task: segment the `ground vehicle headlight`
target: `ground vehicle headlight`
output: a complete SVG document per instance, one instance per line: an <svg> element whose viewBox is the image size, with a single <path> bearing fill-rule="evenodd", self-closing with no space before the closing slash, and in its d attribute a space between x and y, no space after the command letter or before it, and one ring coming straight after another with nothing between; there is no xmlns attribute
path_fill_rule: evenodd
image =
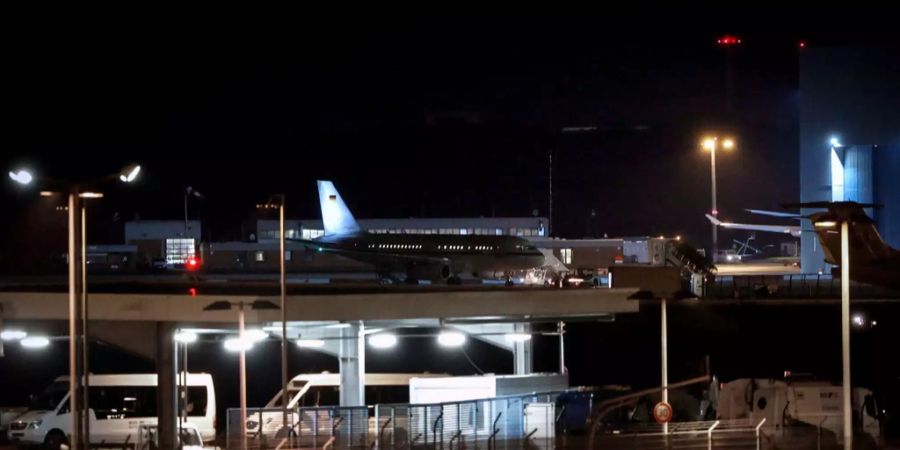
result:
<svg viewBox="0 0 900 450"><path fill-rule="evenodd" d="M42 424L42 420L38 419L38 420L31 421L28 426L29 429L38 429Z"/></svg>

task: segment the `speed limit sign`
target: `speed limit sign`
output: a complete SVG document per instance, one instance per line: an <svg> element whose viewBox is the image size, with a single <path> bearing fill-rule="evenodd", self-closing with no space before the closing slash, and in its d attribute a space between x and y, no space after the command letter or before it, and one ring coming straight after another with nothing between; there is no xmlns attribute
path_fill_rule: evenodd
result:
<svg viewBox="0 0 900 450"><path fill-rule="evenodd" d="M653 417L657 423L664 424L669 422L672 418L673 413L671 405L665 402L659 402L654 406L653 411Z"/></svg>

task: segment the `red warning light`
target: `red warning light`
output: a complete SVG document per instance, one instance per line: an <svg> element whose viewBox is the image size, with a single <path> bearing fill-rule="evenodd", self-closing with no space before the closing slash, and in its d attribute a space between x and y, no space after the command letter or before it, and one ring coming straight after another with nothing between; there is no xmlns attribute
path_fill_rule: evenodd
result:
<svg viewBox="0 0 900 450"><path fill-rule="evenodd" d="M798 45L799 45L799 48L805 48L807 44L806 41L800 41Z"/></svg>
<svg viewBox="0 0 900 450"><path fill-rule="evenodd" d="M191 297L196 297L197 295L197 289L193 287L192 287L188 289L188 292Z"/></svg>
<svg viewBox="0 0 900 450"><path fill-rule="evenodd" d="M717 43L722 46L731 46L736 45L742 43L741 39L737 37L729 35L725 35L717 39Z"/></svg>
<svg viewBox="0 0 900 450"><path fill-rule="evenodd" d="M190 270L195 270L200 266L200 262L197 258L193 257L192 257L187 260L186 265L187 269Z"/></svg>

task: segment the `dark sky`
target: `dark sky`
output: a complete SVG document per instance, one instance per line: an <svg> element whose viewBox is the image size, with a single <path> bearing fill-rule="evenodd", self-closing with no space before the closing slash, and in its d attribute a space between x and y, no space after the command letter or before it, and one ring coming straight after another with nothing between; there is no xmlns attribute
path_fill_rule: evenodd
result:
<svg viewBox="0 0 900 450"><path fill-rule="evenodd" d="M4 52L2 167L26 165L55 178L88 180L136 161L145 166L143 177L135 187L106 186L108 197L95 205L91 221L116 229L114 218L181 218L183 188L190 184L208 197L190 208L206 221L204 235L220 241L241 238L240 223L272 192L287 192L290 217L318 217L314 179L325 177L335 180L357 217L523 216L547 213L548 153L554 152L554 229L559 236L681 234L704 246L709 227L702 214L709 209L709 159L697 146L702 134L715 130L737 137L738 151L719 157L719 203L725 217L742 218L741 208L777 208L779 203L798 199L797 41L806 38L811 46L866 42L884 38L879 31L701 27L659 28L656 21L610 24L596 17L558 16L548 18L407 20L304 20L293 27L257 32L255 28L179 31L159 27L148 30L37 27L9 37ZM34 195L3 182L0 199L9 206L0 227L26 242L47 222L62 220ZM743 45L728 54L714 43L725 31L742 37ZM590 133L561 133L563 127L597 127ZM95 225L93 242L117 238L98 235ZM591 226L587 218L593 208L599 219Z"/></svg>

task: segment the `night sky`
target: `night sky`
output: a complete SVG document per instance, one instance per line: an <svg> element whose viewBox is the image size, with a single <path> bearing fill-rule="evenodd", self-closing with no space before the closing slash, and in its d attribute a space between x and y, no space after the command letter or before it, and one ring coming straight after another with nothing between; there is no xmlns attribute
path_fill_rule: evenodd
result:
<svg viewBox="0 0 900 450"><path fill-rule="evenodd" d="M3 167L27 166L50 177L85 182L137 161L146 169L136 187L105 186L106 198L91 207L91 243L121 242L121 221L135 219L182 219L184 187L198 188L208 198L191 204L191 216L204 219L204 240L234 240L248 237L244 223L254 215L254 205L276 192L287 193L291 218L318 217L314 179L332 178L358 217L546 216L548 207L548 155L554 155L554 235L565 237L679 234L704 247L708 238L709 157L699 149L699 137L712 130L737 137L738 151L719 157L719 207L725 218L746 218L742 208L777 208L780 203L797 199L797 42L803 38L813 45L867 42L884 38L879 32L854 30L661 29L648 22L641 26L608 28L589 18L557 17L546 19L457 19L402 21L329 20L274 32L162 32L49 29L12 40L5 55ZM0 243L7 262L21 257L31 245L63 245L53 237L63 220L49 201L5 182L0 190L6 208L0 231L17 238ZM725 31L743 38L741 47L726 52L714 43ZM565 133L564 127L594 127L593 132Z"/></svg>

